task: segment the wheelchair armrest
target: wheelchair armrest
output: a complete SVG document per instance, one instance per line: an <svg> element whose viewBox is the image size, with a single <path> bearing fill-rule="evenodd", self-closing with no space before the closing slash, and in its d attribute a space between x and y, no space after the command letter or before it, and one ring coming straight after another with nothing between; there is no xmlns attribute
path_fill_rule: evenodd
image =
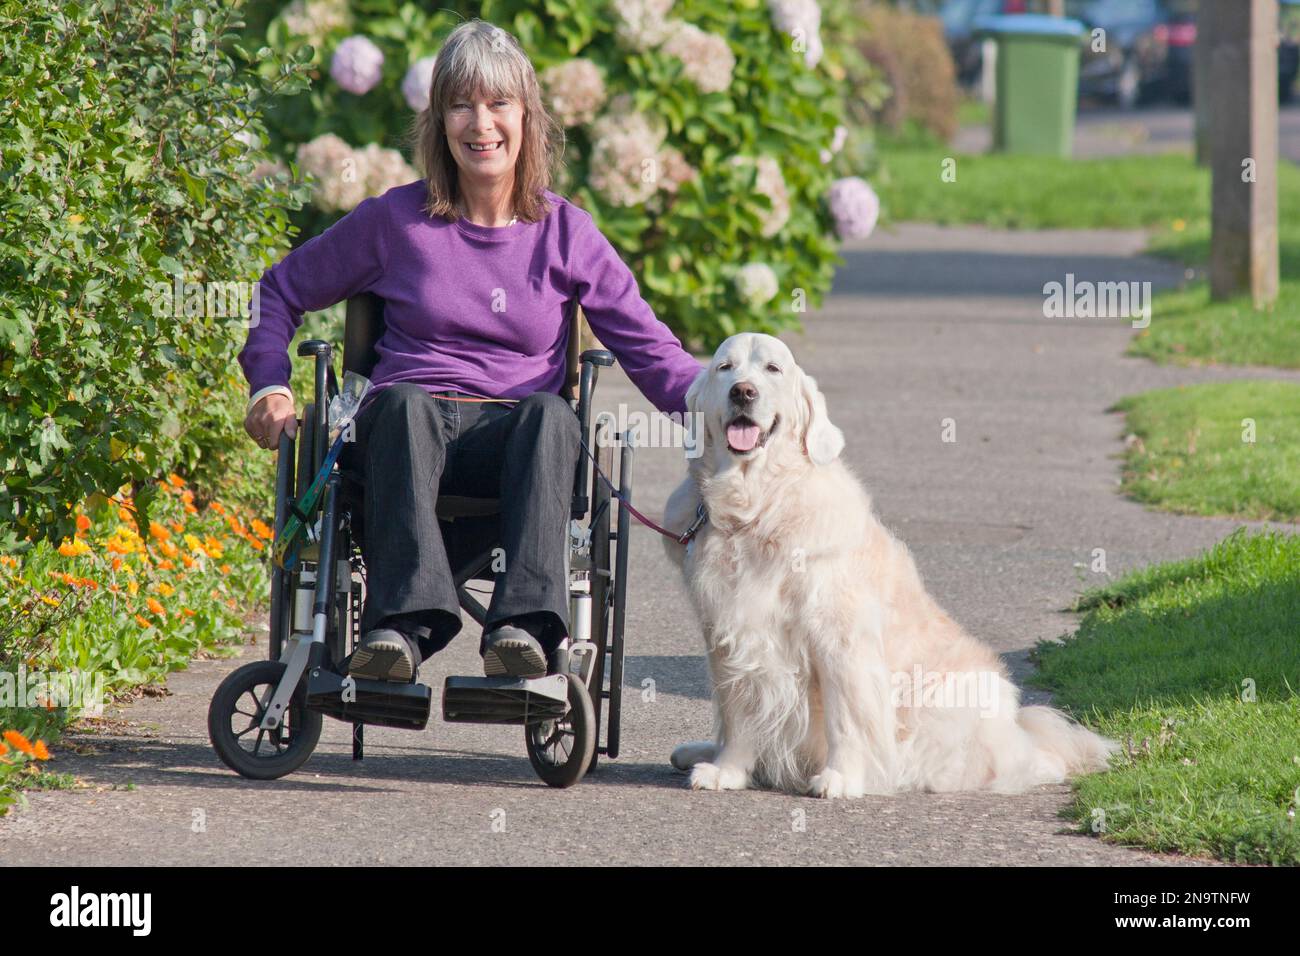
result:
<svg viewBox="0 0 1300 956"><path fill-rule="evenodd" d="M584 364L590 362L598 366L605 367L612 367L615 363L615 359L610 351L602 349L589 349L582 352L580 358L580 362Z"/></svg>

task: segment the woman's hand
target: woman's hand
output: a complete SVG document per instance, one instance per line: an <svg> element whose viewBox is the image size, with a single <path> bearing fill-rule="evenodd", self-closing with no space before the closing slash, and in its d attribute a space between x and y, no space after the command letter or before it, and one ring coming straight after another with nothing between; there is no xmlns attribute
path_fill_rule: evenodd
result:
<svg viewBox="0 0 1300 956"><path fill-rule="evenodd" d="M282 430L292 439L296 434L296 419L293 399L281 393L273 393L261 399L250 411L244 423L245 430L260 447L272 450L278 449L280 435Z"/></svg>

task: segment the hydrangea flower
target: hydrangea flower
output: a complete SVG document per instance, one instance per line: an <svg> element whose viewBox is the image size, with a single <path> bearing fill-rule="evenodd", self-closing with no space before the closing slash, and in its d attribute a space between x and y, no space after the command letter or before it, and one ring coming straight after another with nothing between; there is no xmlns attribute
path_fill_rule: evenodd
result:
<svg viewBox="0 0 1300 956"><path fill-rule="evenodd" d="M828 191L828 204L835 223L838 236L843 240L865 238L871 234L877 221L880 206L878 197L868 183L860 177L845 177L835 181Z"/></svg>
<svg viewBox="0 0 1300 956"><path fill-rule="evenodd" d="M645 51L657 46L667 38L672 29L665 19L675 0L613 0L612 6L615 14L615 32L618 39L625 47L638 51Z"/></svg>
<svg viewBox="0 0 1300 956"><path fill-rule="evenodd" d="M546 93L553 114L562 126L570 127L591 122L605 101L606 92L601 72L594 62L585 58L576 58L552 66L543 71L538 79Z"/></svg>
<svg viewBox="0 0 1300 956"><path fill-rule="evenodd" d="M358 96L363 95L375 87L381 81L384 56L379 47L363 35L353 35L343 40L335 50L331 63L330 72L333 79L345 90Z"/></svg>
<svg viewBox="0 0 1300 956"><path fill-rule="evenodd" d="M335 30L349 27L352 21L346 0L293 0L281 14L281 18L290 33L303 38L314 47L321 47L328 34Z"/></svg>
<svg viewBox="0 0 1300 956"><path fill-rule="evenodd" d="M364 175L366 196L380 196L392 188L410 183L420 178L416 170L407 163L399 151L382 147L373 143L358 151L354 151L358 164L358 172Z"/></svg>
<svg viewBox="0 0 1300 956"><path fill-rule="evenodd" d="M657 162L666 133L663 129L652 125L645 115L633 110L631 95L624 93L611 100L605 114L593 123L591 129L591 150L589 183L594 190L615 206L632 206L645 202L660 187Z"/></svg>
<svg viewBox="0 0 1300 956"><path fill-rule="evenodd" d="M762 305L772 300L779 292L779 284L776 275L770 267L763 263L751 262L738 269L733 280L736 289L741 299L751 306Z"/></svg>
<svg viewBox="0 0 1300 956"><path fill-rule="evenodd" d="M433 73L436 62L436 56L426 56L412 63L408 69L401 84L401 91L409 107L414 111L418 112L427 108L429 104L429 97Z"/></svg>
<svg viewBox="0 0 1300 956"><path fill-rule="evenodd" d="M361 166L362 160L350 146L335 134L327 133L299 146L296 155L299 166L316 178L313 188L313 204L326 212L349 211L367 196L365 171Z"/></svg>
<svg viewBox="0 0 1300 956"><path fill-rule="evenodd" d="M736 63L735 57L724 37L704 31L684 21L677 20L670 22L671 32L661 47L661 51L682 61L684 75L695 84L701 93L722 92L729 88Z"/></svg>
<svg viewBox="0 0 1300 956"><path fill-rule="evenodd" d="M810 68L815 67L821 60L824 50L820 35L821 10L817 0L769 0L769 10L776 28L782 32L794 37L801 36L806 45L804 52L805 64Z"/></svg>

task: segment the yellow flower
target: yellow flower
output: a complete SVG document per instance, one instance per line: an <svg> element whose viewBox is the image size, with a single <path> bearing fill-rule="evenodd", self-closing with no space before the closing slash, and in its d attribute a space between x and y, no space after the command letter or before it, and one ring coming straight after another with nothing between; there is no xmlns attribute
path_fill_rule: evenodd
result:
<svg viewBox="0 0 1300 956"><path fill-rule="evenodd" d="M52 598L48 595L41 595L40 600L44 603L48 605L56 607L59 606L59 601Z"/></svg>
<svg viewBox="0 0 1300 956"><path fill-rule="evenodd" d="M157 586L157 591L165 597L171 597L175 592L175 588L167 583L165 582L160 582Z"/></svg>
<svg viewBox="0 0 1300 956"><path fill-rule="evenodd" d="M84 217L82 215L73 213L67 217L67 221L75 225L82 223L84 221Z"/></svg>
<svg viewBox="0 0 1300 956"><path fill-rule="evenodd" d="M1186 221L1180 218L1173 220L1172 227L1175 232L1181 232L1185 230L1186 226Z"/></svg>
<svg viewBox="0 0 1300 956"><path fill-rule="evenodd" d="M127 588L129 593L133 596L137 594L139 586L137 582L133 580L127 581Z"/></svg>
<svg viewBox="0 0 1300 956"><path fill-rule="evenodd" d="M213 536L207 536L204 545L204 550L208 556L214 559L218 559L222 557L224 552L221 542Z"/></svg>
<svg viewBox="0 0 1300 956"><path fill-rule="evenodd" d="M184 535L184 540L187 546L192 550L196 552L199 552L203 550L203 543L197 536L188 533Z"/></svg>

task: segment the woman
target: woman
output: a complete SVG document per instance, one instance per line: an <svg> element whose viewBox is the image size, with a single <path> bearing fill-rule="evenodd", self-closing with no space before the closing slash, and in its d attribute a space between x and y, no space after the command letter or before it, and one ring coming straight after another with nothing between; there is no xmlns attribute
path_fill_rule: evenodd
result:
<svg viewBox="0 0 1300 956"><path fill-rule="evenodd" d="M589 214L549 191L559 129L542 104L534 68L513 35L475 19L455 28L437 56L428 107L415 122L416 160L424 179L370 198L264 273L260 283L260 310L238 359L252 390L245 430L264 448L276 449L281 431L295 432L288 345L303 315L369 290L385 300L386 331L378 344L373 383L342 464L364 478L364 553L369 577L361 640L349 664L350 674L376 679L414 681L418 664L448 643L463 624L435 508L437 494L501 498L500 539L505 561L488 608L481 651L487 675L539 676L568 627L568 583L564 569L573 475L580 452L578 419L559 392L564 383L569 309L580 303L591 326L645 396L664 413L685 413L685 391L702 368L641 299L635 279Z"/></svg>

